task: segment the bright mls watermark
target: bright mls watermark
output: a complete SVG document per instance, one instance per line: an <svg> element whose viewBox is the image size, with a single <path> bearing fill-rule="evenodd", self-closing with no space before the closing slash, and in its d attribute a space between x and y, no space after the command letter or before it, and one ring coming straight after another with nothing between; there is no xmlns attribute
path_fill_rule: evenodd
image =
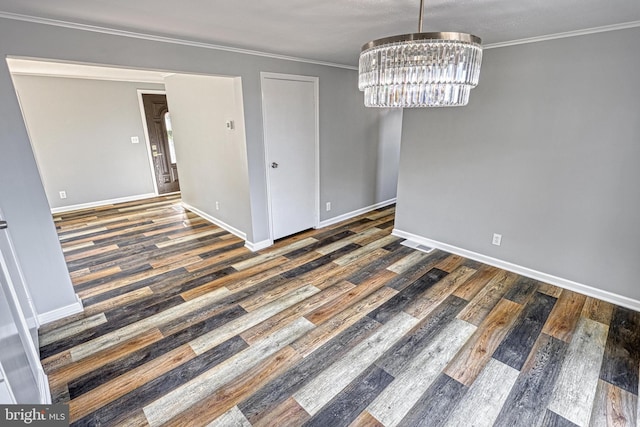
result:
<svg viewBox="0 0 640 427"><path fill-rule="evenodd" d="M0 426L23 426L27 425L32 426L65 427L69 427L69 405L57 404L55 405L0 405Z"/></svg>

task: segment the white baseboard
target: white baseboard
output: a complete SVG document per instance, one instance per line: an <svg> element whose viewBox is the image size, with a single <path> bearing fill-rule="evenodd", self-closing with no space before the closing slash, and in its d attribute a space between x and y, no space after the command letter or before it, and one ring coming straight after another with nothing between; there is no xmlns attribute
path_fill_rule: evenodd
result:
<svg viewBox="0 0 640 427"><path fill-rule="evenodd" d="M268 239L255 243L247 241L245 243L245 247L246 247L253 252L257 252L258 251L266 248L273 245L273 240L269 239Z"/></svg>
<svg viewBox="0 0 640 427"><path fill-rule="evenodd" d="M552 275L488 256L454 246L397 229L393 229L392 234L395 236L413 241L423 245L439 249L454 254L490 265L550 284L582 294L602 300L640 312L640 301L624 296Z"/></svg>
<svg viewBox="0 0 640 427"><path fill-rule="evenodd" d="M380 208L388 206L396 202L396 197L388 200L381 202L359 209L325 220L318 223L318 228L322 228L338 223L342 221L347 220L362 214L367 213Z"/></svg>
<svg viewBox="0 0 640 427"><path fill-rule="evenodd" d="M56 208L51 208L51 213L54 214L84 209L87 209L120 203L122 203L146 199L151 198L158 197L158 195L154 193L147 193L143 194L118 198L99 201L80 204L72 205L65 206Z"/></svg>
<svg viewBox="0 0 640 427"><path fill-rule="evenodd" d="M188 204L183 201L182 206L186 209L194 213L208 221L218 226L242 239L246 241L246 233L245 233L234 227L204 212L199 209L192 206Z"/></svg>
<svg viewBox="0 0 640 427"><path fill-rule="evenodd" d="M48 378L43 369L39 364L37 374L38 378L37 380L40 393L40 400L41 398L40 404L51 404L52 400L50 391Z"/></svg>
<svg viewBox="0 0 640 427"><path fill-rule="evenodd" d="M47 312L38 315L38 320L41 326L42 325L61 319L65 317L79 313L83 311L83 305L80 298L76 293L76 302L66 306Z"/></svg>

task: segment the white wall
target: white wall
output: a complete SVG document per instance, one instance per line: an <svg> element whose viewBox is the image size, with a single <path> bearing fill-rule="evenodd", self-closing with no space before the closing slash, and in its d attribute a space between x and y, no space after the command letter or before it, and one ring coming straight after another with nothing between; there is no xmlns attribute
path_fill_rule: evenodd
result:
<svg viewBox="0 0 640 427"><path fill-rule="evenodd" d="M249 192L248 172L241 79L237 78L179 75L174 75L164 79L171 116L183 202L245 234L251 229L251 214ZM234 120L235 130L227 130L225 124L227 120Z"/></svg>
<svg viewBox="0 0 640 427"><path fill-rule="evenodd" d="M14 75L14 81L19 97L49 204L53 209L114 199L153 194L154 188L136 89L164 89L163 85L72 78ZM131 136L139 137L140 144L131 143ZM59 191L66 191L67 198L62 200L59 196Z"/></svg>
<svg viewBox="0 0 640 427"><path fill-rule="evenodd" d="M640 210L640 84L637 76L640 65L637 43L640 38L640 28L635 28L485 51L479 86L473 90L468 107L449 109L407 110L404 114L396 228L411 233L635 300L635 307L640 307L640 222L637 217ZM501 247L491 245L492 233L503 234Z"/></svg>

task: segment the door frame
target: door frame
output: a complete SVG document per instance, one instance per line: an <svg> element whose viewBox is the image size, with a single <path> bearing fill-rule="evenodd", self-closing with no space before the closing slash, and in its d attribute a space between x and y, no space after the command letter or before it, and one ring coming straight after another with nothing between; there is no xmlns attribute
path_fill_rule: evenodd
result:
<svg viewBox="0 0 640 427"><path fill-rule="evenodd" d="M314 198L315 202L314 215L314 228L319 228L320 208L320 170L319 159L320 155L319 138L319 77L267 72L260 72L261 94L262 123L263 131L264 158L266 186L267 194L267 204L269 228L269 240L273 244L273 223L271 189L269 174L270 174L269 159L269 151L266 124L265 115L265 100L263 88L265 79L286 80L309 82L314 84L314 105L315 113L314 122L315 126L314 139L314 178L315 182L314 189Z"/></svg>
<svg viewBox="0 0 640 427"><path fill-rule="evenodd" d="M166 95L166 90L138 89L137 92L139 107L144 133L145 144L149 163L150 172L154 188L155 195L158 196L160 195L158 187L157 179L154 171L155 169L152 153L150 147L151 146L150 141L149 132L147 123L146 118L142 95L149 94ZM172 194L171 192L166 194Z"/></svg>

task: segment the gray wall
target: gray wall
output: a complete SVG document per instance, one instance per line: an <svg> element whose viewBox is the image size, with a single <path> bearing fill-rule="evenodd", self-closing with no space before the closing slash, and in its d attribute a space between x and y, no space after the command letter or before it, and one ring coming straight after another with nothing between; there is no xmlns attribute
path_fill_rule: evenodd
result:
<svg viewBox="0 0 640 427"><path fill-rule="evenodd" d="M242 77L252 220L247 234L250 241L259 242L268 238L265 172L260 95L260 71L318 76L320 81L321 204L332 201L332 217L375 203L375 171L370 171L366 165L376 165L377 142L368 143L379 131L379 110L363 108L361 95L357 88L357 75L356 71L215 50L125 37L5 19L0 19L0 56L27 57L180 72L235 76ZM0 143L3 151L0 161L0 181L13 184L0 186L0 207L10 221L16 246L40 313L73 303L73 293L50 215L48 206L7 67L4 63L0 68Z"/></svg>
<svg viewBox="0 0 640 427"><path fill-rule="evenodd" d="M563 278L640 300L640 288L637 283L640 272L640 166L640 83L637 77L640 66L637 43L640 38L640 29L636 28L486 51L479 86L472 91L470 104L465 108L404 111L396 228L405 231ZM502 247L491 246L493 232L503 234Z"/></svg>
<svg viewBox="0 0 640 427"><path fill-rule="evenodd" d="M386 201L396 198L399 168L403 109L389 109L385 110L381 110L381 117L379 121L378 156L376 169L376 200L381 201Z"/></svg>
<svg viewBox="0 0 640 427"><path fill-rule="evenodd" d="M49 204L54 208L148 194L155 192L146 146L137 93L137 89L164 90L164 85L111 81L19 75L14 75L14 81L20 100ZM68 199L61 199L58 194L62 190L66 191ZM131 143L131 136L137 136L140 142L136 145Z"/></svg>
<svg viewBox="0 0 640 427"><path fill-rule="evenodd" d="M182 201L223 222L245 233L251 228L251 217L245 132L243 115L241 82L239 78L231 78L187 75L173 75L165 79L166 89L171 115L181 189ZM226 120L233 120L236 128L231 131L226 129ZM217 201L220 209L215 209Z"/></svg>

